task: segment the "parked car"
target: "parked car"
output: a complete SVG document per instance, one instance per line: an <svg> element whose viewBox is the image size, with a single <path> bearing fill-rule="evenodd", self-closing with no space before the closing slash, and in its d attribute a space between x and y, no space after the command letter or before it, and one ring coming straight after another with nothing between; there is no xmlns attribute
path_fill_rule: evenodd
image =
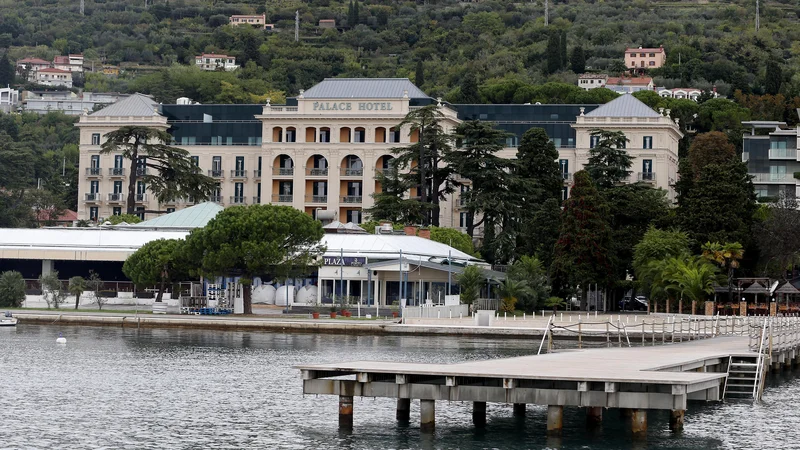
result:
<svg viewBox="0 0 800 450"><path fill-rule="evenodd" d="M633 298L629 296L625 296L619 303L619 307L621 311L647 311L648 307L648 301L646 297L642 296L637 296Z"/></svg>

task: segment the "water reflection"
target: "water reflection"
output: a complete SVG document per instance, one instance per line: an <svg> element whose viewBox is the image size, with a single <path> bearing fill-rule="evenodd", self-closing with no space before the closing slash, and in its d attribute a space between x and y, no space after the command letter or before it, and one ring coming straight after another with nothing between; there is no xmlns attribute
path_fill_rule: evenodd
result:
<svg viewBox="0 0 800 450"><path fill-rule="evenodd" d="M588 429L585 410L565 407L563 436L549 440L545 435L545 407L529 405L525 417L514 417L512 405L487 405L487 428L478 431L471 425L471 404L437 402L435 434L419 433L419 402L412 402L410 423L400 424L395 420L395 400L354 398L355 427L353 433L338 431L338 399L329 396L302 396L299 373L290 367L297 364L364 359L422 362L450 362L531 354L537 344L523 340L484 340L432 337L385 337L141 329L40 326L19 326L16 331L0 331L0 377L2 381L2 448L255 448L320 449L433 448L681 449L791 448L800 438L795 426L800 387L794 372L774 375L765 394L763 403L756 405L746 402L723 404L690 404L683 433L669 433L667 412L649 411L647 440L633 440L628 420L615 411L605 411L602 425ZM61 331L69 343L59 348L54 342Z"/></svg>

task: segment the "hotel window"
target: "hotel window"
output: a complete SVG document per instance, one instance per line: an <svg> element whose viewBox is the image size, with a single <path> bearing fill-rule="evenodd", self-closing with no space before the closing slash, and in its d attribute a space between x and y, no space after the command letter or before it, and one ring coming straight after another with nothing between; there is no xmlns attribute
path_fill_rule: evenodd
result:
<svg viewBox="0 0 800 450"><path fill-rule="evenodd" d="M561 170L561 172L565 179L569 173L569 161L566 159L559 159L559 166Z"/></svg>
<svg viewBox="0 0 800 450"><path fill-rule="evenodd" d="M113 193L116 194L122 194L123 192L123 186L122 181L114 181L113 186Z"/></svg>
<svg viewBox="0 0 800 450"><path fill-rule="evenodd" d="M136 191L137 197L136 201L143 201L144 197L146 193L146 184L142 181L137 181L137 186Z"/></svg>
<svg viewBox="0 0 800 450"><path fill-rule="evenodd" d="M145 208L142 206L138 207L136 207L136 216L139 217L140 220L144 221L145 219Z"/></svg>
<svg viewBox="0 0 800 450"><path fill-rule="evenodd" d="M112 215L121 215L121 207L113 207L112 210Z"/></svg>
<svg viewBox="0 0 800 450"><path fill-rule="evenodd" d="M346 214L347 220L347 222L356 224L360 224L361 223L362 215L362 211L360 210L348 210Z"/></svg>
<svg viewBox="0 0 800 450"><path fill-rule="evenodd" d="M261 145L262 142L261 137L248 137L248 145Z"/></svg>
<svg viewBox="0 0 800 450"><path fill-rule="evenodd" d="M645 149L652 149L652 136L644 136L643 139L643 144L642 148Z"/></svg>
<svg viewBox="0 0 800 450"><path fill-rule="evenodd" d="M655 53L650 53L649 56L651 57L655 57Z"/></svg>
<svg viewBox="0 0 800 450"><path fill-rule="evenodd" d="M123 156L121 155L115 155L114 160L114 168L117 169L122 169L123 167ZM119 171L119 174L121 174L121 171Z"/></svg>
<svg viewBox="0 0 800 450"><path fill-rule="evenodd" d="M347 196L352 197L362 197L362 182L347 182Z"/></svg>
<svg viewBox="0 0 800 450"><path fill-rule="evenodd" d="M192 136L193 137L181 137L181 145L195 145L196 143L196 138Z"/></svg>
<svg viewBox="0 0 800 450"><path fill-rule="evenodd" d="M632 57L636 57L636 53L631 53L630 56Z"/></svg>
<svg viewBox="0 0 800 450"><path fill-rule="evenodd" d="M319 132L319 142L325 143L329 143L330 141L330 129L328 128L321 128Z"/></svg>
<svg viewBox="0 0 800 450"><path fill-rule="evenodd" d="M91 139L92 145L100 145L100 134L98 133L94 133L91 135Z"/></svg>
<svg viewBox="0 0 800 450"><path fill-rule="evenodd" d="M191 156L191 160L193 164L197 167L199 167L199 156Z"/></svg>
<svg viewBox="0 0 800 450"><path fill-rule="evenodd" d="M246 176L245 165L244 157L242 156L237 156L235 159L235 176L240 177Z"/></svg>
<svg viewBox="0 0 800 450"><path fill-rule="evenodd" d="M400 141L400 130L398 129L392 128L389 132L389 142L392 143L399 143Z"/></svg>
<svg viewBox="0 0 800 450"><path fill-rule="evenodd" d="M238 182L234 184L234 201L233 203L239 204L244 202L244 183Z"/></svg>
<svg viewBox="0 0 800 450"><path fill-rule="evenodd" d="M91 157L90 164L93 174L99 174L100 162L100 156L98 155L92 155Z"/></svg>
<svg viewBox="0 0 800 450"><path fill-rule="evenodd" d="M364 143L365 141L365 129L363 128L355 128L354 133L353 142L358 143Z"/></svg>
<svg viewBox="0 0 800 450"><path fill-rule="evenodd" d="M293 193L293 182L291 181L280 181L278 187L279 195L284 196L291 196Z"/></svg>
<svg viewBox="0 0 800 450"><path fill-rule="evenodd" d="M293 128L287 128L286 133L286 142L290 142L291 143L296 142L296 130Z"/></svg>
<svg viewBox="0 0 800 450"><path fill-rule="evenodd" d="M99 220L98 219L98 207L90 207L89 210L89 214L90 220L95 221Z"/></svg>
<svg viewBox="0 0 800 450"><path fill-rule="evenodd" d="M786 165L774 165L770 167L770 181L778 181L786 179Z"/></svg>
<svg viewBox="0 0 800 450"><path fill-rule="evenodd" d="M222 172L221 161L221 156L213 156L212 159L212 171L214 175L212 176L221 176Z"/></svg>
<svg viewBox="0 0 800 450"><path fill-rule="evenodd" d="M646 57L646 54L644 53L640 53L640 57Z"/></svg>
<svg viewBox="0 0 800 450"><path fill-rule="evenodd" d="M650 61L649 64L651 66L655 66L655 62L654 61Z"/></svg>
<svg viewBox="0 0 800 450"><path fill-rule="evenodd" d="M90 193L94 195L96 200L96 194L100 193L99 192L99 182L100 181L94 180L90 182Z"/></svg>
<svg viewBox="0 0 800 450"><path fill-rule="evenodd" d="M642 167L642 181L653 181L653 164L651 159L644 159Z"/></svg>
<svg viewBox="0 0 800 450"><path fill-rule="evenodd" d="M167 214L175 212L176 209L173 207L169 207L165 209Z"/></svg>
<svg viewBox="0 0 800 450"><path fill-rule="evenodd" d="M593 136L590 136L590 148L594 148L598 145L600 137L595 135L591 135Z"/></svg>
<svg viewBox="0 0 800 450"><path fill-rule="evenodd" d="M467 212L460 212L459 215L459 227L462 228L467 228L467 224L468 214Z"/></svg>
<svg viewBox="0 0 800 450"><path fill-rule="evenodd" d="M562 201L566 201L568 198L568 188L569 187L565 186L563 187L562 188Z"/></svg>

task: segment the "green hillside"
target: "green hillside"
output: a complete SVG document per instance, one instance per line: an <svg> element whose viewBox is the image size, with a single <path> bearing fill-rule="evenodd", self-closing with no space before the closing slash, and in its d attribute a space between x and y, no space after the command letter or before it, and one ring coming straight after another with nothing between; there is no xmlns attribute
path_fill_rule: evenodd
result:
<svg viewBox="0 0 800 450"><path fill-rule="evenodd" d="M158 0L139 0L85 0L85 16L79 15L80 0L0 0L0 48L7 48L11 61L30 55L49 59L58 54L83 52L95 64L121 64L127 73L117 79L88 75L85 88L96 90L139 90L169 101L184 90L200 101L261 101L267 91L283 91L290 96L328 76L411 77L427 92L452 101L517 102L530 101L522 87L549 81L574 82L582 68L613 73L621 71L622 53L627 46L665 46L669 67L651 72L657 84L672 87L683 85L710 89L713 83L721 94L731 94L734 88L757 93L766 92L766 61L775 60L782 66L780 91L793 97L800 88L800 78L794 77L800 52L797 1L761 2L761 28L757 34L754 27L755 1L616 1L550 0L550 26L544 26L544 0L531 2L379 1L359 2L356 6L333 0L286 1ZM184 70L152 74L153 67L192 64L194 56L204 51L232 54L245 69L233 74L199 74ZM226 25L229 14L265 13L278 30L267 32ZM336 19L337 29L323 30L316 26L320 19ZM300 14L300 42L294 43L294 11ZM478 99L473 92L460 92L476 84L481 87Z"/></svg>

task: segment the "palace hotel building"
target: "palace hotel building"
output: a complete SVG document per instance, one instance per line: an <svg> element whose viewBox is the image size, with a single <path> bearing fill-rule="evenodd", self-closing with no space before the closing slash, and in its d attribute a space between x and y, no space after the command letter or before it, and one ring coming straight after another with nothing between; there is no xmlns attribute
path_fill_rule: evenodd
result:
<svg viewBox="0 0 800 450"><path fill-rule="evenodd" d="M100 155L105 134L127 124L166 129L173 137L173 145L186 149L203 172L216 179L218 186L211 200L225 206L261 203L286 204L315 216L322 211L342 222L360 223L368 219L363 212L374 204L372 195L382 189L375 176L391 166L392 148L414 143L419 137L406 126L397 127L409 111L430 104L438 104L444 117L443 126L447 131L465 120L487 120L510 133L501 156L514 157L520 137L530 127L544 128L559 150L559 164L564 175L564 197L568 195L573 173L587 163L590 149L594 144L590 131L597 128L625 132L629 142L626 148L634 159L630 181L647 183L666 190L670 199L674 198L672 186L676 180L679 127L667 112L654 111L630 95L623 95L605 105L449 105L430 97L406 79L326 79L282 105L200 105L181 98L178 105L162 105L138 93L94 113L80 116L80 150L79 219L99 220L125 211L128 174L135 169L120 155ZM159 204L142 181L137 183L137 210L147 218L192 205L186 198ZM466 215L461 210L458 192L441 204L441 226L464 228Z"/></svg>

